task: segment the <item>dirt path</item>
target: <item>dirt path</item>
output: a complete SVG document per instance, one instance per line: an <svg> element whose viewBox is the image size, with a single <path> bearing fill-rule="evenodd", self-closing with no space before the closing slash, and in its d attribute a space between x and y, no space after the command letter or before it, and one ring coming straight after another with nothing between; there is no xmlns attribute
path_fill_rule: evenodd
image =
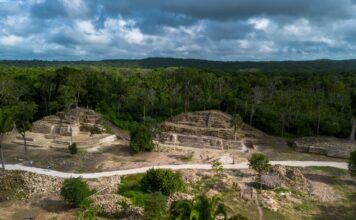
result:
<svg viewBox="0 0 356 220"><path fill-rule="evenodd" d="M5 166L7 170L19 170L32 172L45 175L65 178L76 177L81 177L87 179L92 179L107 176L112 176L116 175L120 176L141 173L145 172L152 167L157 168L161 168L177 170L182 169L202 169L207 170L211 169L211 164L191 164L169 165L163 165L144 167L137 168L124 170L119 170L102 172L92 173L68 173L51 170L47 169L32 167L25 166L18 164L8 164ZM321 167L324 166L328 166L343 169L347 169L347 163L343 162L337 162L315 161L271 161L272 165L278 164L287 166L304 167L313 166L317 166ZM224 169L244 169L248 168L248 164L246 161L245 163L231 164L224 165Z"/></svg>

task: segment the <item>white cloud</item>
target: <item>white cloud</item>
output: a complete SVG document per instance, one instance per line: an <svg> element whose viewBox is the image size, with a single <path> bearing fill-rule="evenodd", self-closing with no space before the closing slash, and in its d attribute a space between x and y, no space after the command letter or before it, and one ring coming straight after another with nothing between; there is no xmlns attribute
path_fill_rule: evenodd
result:
<svg viewBox="0 0 356 220"><path fill-rule="evenodd" d="M252 18L248 20L248 23L254 26L254 28L258 30L262 30L266 31L268 28L270 24L270 20L266 18Z"/></svg>
<svg viewBox="0 0 356 220"><path fill-rule="evenodd" d="M7 36L0 36L0 44L6 46L15 46L23 42L24 40L24 38L14 35L9 35Z"/></svg>

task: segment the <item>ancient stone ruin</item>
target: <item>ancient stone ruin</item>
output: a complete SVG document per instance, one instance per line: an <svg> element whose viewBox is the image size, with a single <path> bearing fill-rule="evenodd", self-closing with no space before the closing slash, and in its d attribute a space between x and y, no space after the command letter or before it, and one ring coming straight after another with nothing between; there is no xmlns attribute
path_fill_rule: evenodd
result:
<svg viewBox="0 0 356 220"><path fill-rule="evenodd" d="M351 152L356 150L356 141L354 141L329 137L303 137L305 138L300 138L293 141L289 142L289 145L295 149L293 150L300 152L320 154L332 157L343 158L349 158Z"/></svg>
<svg viewBox="0 0 356 220"><path fill-rule="evenodd" d="M29 146L40 147L55 147L59 148L63 147L67 147L71 140L79 147L84 148L112 142L117 139L116 135L109 134L109 133L102 124L101 117L91 109L79 108L74 108L67 112L59 112L54 115L47 116L33 123L31 130L27 135L27 143ZM19 144L23 143L22 137L17 136L13 142Z"/></svg>
<svg viewBox="0 0 356 220"><path fill-rule="evenodd" d="M161 127L161 134L159 138L159 141L164 144L201 148L223 149L234 149L247 150L246 144L253 149L253 143L250 138L254 135L250 132L252 128L246 125L243 126L241 130L235 133L233 128L231 125L231 116L223 112L214 110L208 111L200 111L180 114L180 115L173 117L163 123Z"/></svg>

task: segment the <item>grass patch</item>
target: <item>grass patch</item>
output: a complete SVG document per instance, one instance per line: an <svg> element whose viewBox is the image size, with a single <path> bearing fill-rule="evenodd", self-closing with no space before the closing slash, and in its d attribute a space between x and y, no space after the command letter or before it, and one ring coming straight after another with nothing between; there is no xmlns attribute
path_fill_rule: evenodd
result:
<svg viewBox="0 0 356 220"><path fill-rule="evenodd" d="M313 210L314 208L312 204L308 201L304 201L303 203L299 204L294 207L297 211L305 212L309 212Z"/></svg>
<svg viewBox="0 0 356 220"><path fill-rule="evenodd" d="M318 171L324 174L330 175L333 176L344 176L348 175L348 171L347 170L331 167L306 167L308 168L303 168L307 171Z"/></svg>
<svg viewBox="0 0 356 220"><path fill-rule="evenodd" d="M291 190L287 188L281 187L278 188L274 190L277 194L283 193L287 193L292 191Z"/></svg>

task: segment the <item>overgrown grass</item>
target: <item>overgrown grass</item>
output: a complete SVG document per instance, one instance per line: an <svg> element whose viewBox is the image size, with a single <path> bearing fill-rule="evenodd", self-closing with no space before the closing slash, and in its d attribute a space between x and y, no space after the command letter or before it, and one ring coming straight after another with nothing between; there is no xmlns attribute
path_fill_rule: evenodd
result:
<svg viewBox="0 0 356 220"><path fill-rule="evenodd" d="M303 169L306 171L317 171L322 173L325 174L333 176L343 176L348 175L348 171L347 170L331 167L308 167Z"/></svg>
<svg viewBox="0 0 356 220"><path fill-rule="evenodd" d="M297 211L305 212L309 212L315 209L314 205L309 201L307 200L303 202L304 203L299 204L294 207Z"/></svg>

